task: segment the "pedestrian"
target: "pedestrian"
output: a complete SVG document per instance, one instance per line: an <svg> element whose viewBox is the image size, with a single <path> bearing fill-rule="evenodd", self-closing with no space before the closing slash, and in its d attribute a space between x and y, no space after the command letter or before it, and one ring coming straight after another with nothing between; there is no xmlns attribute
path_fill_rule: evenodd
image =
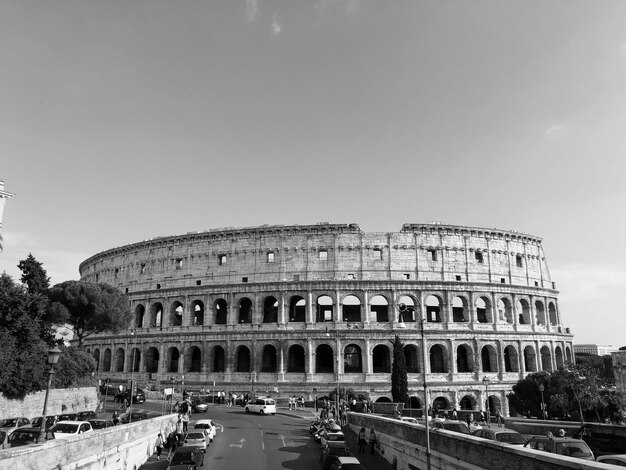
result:
<svg viewBox="0 0 626 470"><path fill-rule="evenodd" d="M168 458L167 456L168 461L169 461L171 457L175 452L178 446L178 443L176 435L174 431L172 431L168 436L166 444L167 444L168 450Z"/></svg>
<svg viewBox="0 0 626 470"><path fill-rule="evenodd" d="M114 410L113 414L112 415L112 420L114 425L118 425L119 421L119 415L117 411L118 410Z"/></svg>
<svg viewBox="0 0 626 470"><path fill-rule="evenodd" d="M393 414L393 418L396 419L401 419L401 413L399 409L397 403L394 407Z"/></svg>
<svg viewBox="0 0 626 470"><path fill-rule="evenodd" d="M496 422L498 427L502 427L502 418L500 410L496 410L495 416Z"/></svg>
<svg viewBox="0 0 626 470"><path fill-rule="evenodd" d="M160 457L162 452L163 442L162 435L160 432L157 437L155 445L156 447L157 456L157 460L160 460Z"/></svg>
<svg viewBox="0 0 626 470"><path fill-rule="evenodd" d="M473 413L469 413L466 419L469 430L472 431L472 426L474 423L474 418Z"/></svg>
<svg viewBox="0 0 626 470"><path fill-rule="evenodd" d="M371 455L374 455L375 453L375 447L377 443L377 437L375 432L373 428L372 430L371 428L369 436L369 441L370 445Z"/></svg>
<svg viewBox="0 0 626 470"><path fill-rule="evenodd" d="M176 436L178 442L181 442L183 437L183 429L182 418L179 416L176 426L175 432Z"/></svg>
<svg viewBox="0 0 626 470"><path fill-rule="evenodd" d="M364 454L365 452L365 448L367 444L367 440L366 431L364 427L362 427L359 432L358 437L358 442L359 454Z"/></svg>
<svg viewBox="0 0 626 470"><path fill-rule="evenodd" d="M458 416L456 408L453 408L452 413L452 419L454 420L458 420Z"/></svg>

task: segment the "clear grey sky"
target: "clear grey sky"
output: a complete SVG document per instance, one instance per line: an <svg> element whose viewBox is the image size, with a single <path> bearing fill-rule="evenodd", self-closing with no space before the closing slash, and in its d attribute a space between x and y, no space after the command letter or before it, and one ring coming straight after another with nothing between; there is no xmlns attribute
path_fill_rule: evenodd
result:
<svg viewBox="0 0 626 470"><path fill-rule="evenodd" d="M455 0L275 0L133 0L2 0L0 9L0 176L7 191L16 193L4 210L4 252L0 257L0 269L20 278L16 265L30 253L43 263L54 283L78 278L78 263L99 251L156 236L222 227L268 224L358 223L364 231L398 231L403 223L431 221L518 230L542 237L552 276L560 291L560 308L577 341L626 346L626 258L624 254L626 190L624 184L626 137L626 1L617 0Z"/></svg>

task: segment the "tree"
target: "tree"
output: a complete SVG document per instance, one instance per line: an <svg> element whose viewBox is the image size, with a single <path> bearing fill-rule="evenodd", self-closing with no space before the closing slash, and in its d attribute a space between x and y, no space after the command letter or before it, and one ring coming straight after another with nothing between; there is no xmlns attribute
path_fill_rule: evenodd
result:
<svg viewBox="0 0 626 470"><path fill-rule="evenodd" d="M397 403L408 403L409 399L408 390L408 376L406 364L406 360L404 354L404 345L400 340L399 336L397 334L392 342L393 346L393 360L391 380L391 392L393 401Z"/></svg>
<svg viewBox="0 0 626 470"><path fill-rule="evenodd" d="M50 278L46 276L48 275L42 264L35 259L31 252L26 259L19 262L18 267L22 272L21 281L23 283L27 286L28 292L32 294L39 293L45 293L49 288L49 284Z"/></svg>
<svg viewBox="0 0 626 470"><path fill-rule="evenodd" d="M92 356L78 348L61 346L62 353L55 368L55 373L53 379L53 385L60 388L87 386L92 386L94 381L92 375L96 369L96 361Z"/></svg>
<svg viewBox="0 0 626 470"><path fill-rule="evenodd" d="M72 326L78 342L78 347L82 348L85 339L90 335L107 331L115 333L127 327L131 321L128 297L116 288L106 284L93 283L82 281L67 281L50 288L49 296L52 303L51 307L64 322Z"/></svg>

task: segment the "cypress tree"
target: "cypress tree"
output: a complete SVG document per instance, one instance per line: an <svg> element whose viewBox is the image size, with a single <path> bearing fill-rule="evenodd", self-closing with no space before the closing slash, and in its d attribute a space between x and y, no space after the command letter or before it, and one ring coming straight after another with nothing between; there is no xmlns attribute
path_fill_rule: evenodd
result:
<svg viewBox="0 0 626 470"><path fill-rule="evenodd" d="M399 336L396 335L394 340L390 342L393 344L393 360L391 380L391 391L393 402L407 404L409 400L408 389L408 377L405 357L403 349L404 345L400 340Z"/></svg>

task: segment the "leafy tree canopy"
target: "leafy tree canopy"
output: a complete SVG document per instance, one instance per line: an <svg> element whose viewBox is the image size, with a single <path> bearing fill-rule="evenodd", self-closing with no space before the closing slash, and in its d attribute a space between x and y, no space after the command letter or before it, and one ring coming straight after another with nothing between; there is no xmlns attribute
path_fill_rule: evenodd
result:
<svg viewBox="0 0 626 470"><path fill-rule="evenodd" d="M31 252L26 259L19 262L18 267L22 272L21 281L27 286L28 292L33 294L38 293L44 293L48 290L50 278L47 277L47 273L42 264L35 259Z"/></svg>
<svg viewBox="0 0 626 470"><path fill-rule="evenodd" d="M49 291L49 296L52 303L51 308L59 318L73 327L78 343L78 347L82 348L84 340L90 335L107 331L115 333L127 327L131 320L127 296L116 288L106 284L93 283L82 281L67 281L52 287Z"/></svg>
<svg viewBox="0 0 626 470"><path fill-rule="evenodd" d="M393 346L393 359L391 381L391 392L393 401L397 403L408 403L409 399L408 390L408 376L404 351L404 345L401 341L397 334L392 342Z"/></svg>

